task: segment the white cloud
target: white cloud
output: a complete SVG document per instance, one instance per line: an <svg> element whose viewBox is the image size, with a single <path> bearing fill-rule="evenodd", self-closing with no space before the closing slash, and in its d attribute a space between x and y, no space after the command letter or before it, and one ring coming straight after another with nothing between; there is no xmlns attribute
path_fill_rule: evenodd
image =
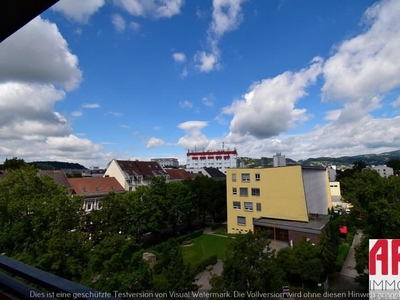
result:
<svg viewBox="0 0 400 300"><path fill-rule="evenodd" d="M190 109L193 108L193 103L189 102L191 101L185 100L180 102L179 103L180 107L182 108L186 108Z"/></svg>
<svg viewBox="0 0 400 300"><path fill-rule="evenodd" d="M146 148L152 148L159 147L165 145L165 142L161 139L153 137L149 139L146 144Z"/></svg>
<svg viewBox="0 0 400 300"><path fill-rule="evenodd" d="M211 107L214 105L215 96L213 94L209 94L209 95L203 97L202 101L204 105Z"/></svg>
<svg viewBox="0 0 400 300"><path fill-rule="evenodd" d="M335 109L337 110L332 110L328 111L325 113L326 115L324 119L330 121L335 121L339 119L340 115L342 110L340 109Z"/></svg>
<svg viewBox="0 0 400 300"><path fill-rule="evenodd" d="M131 21L129 24L129 28L130 28L134 31L138 31L140 29L141 25L138 23Z"/></svg>
<svg viewBox="0 0 400 300"><path fill-rule="evenodd" d="M188 121L178 125L178 128L185 131L185 135L179 139L178 144L185 149L206 149L210 142L208 138L200 131L207 126L208 126L208 122L202 121Z"/></svg>
<svg viewBox="0 0 400 300"><path fill-rule="evenodd" d="M183 67L185 68L183 69L181 74L181 78L185 78L188 74L188 70L187 67Z"/></svg>
<svg viewBox="0 0 400 300"><path fill-rule="evenodd" d="M6 40L2 42L0 49L0 82L9 81L18 81L44 83L53 83L58 84L68 90L72 90L78 87L82 79L82 73L78 66L78 60L77 56L71 53L69 49L66 41L60 33L56 25L39 17L37 17Z"/></svg>
<svg viewBox="0 0 400 300"><path fill-rule="evenodd" d="M177 62L181 63L186 61L186 57L184 53L175 53L172 55L175 62Z"/></svg>
<svg viewBox="0 0 400 300"><path fill-rule="evenodd" d="M296 108L295 104L298 100L307 95L306 88L315 82L322 69L322 60L316 57L310 66L295 73L290 72L286 72L271 79L266 79L252 86L251 90L240 100L235 101L232 105L223 109L223 113L234 115L229 127L232 133L244 136L249 135L259 138L266 138L278 135L294 127L295 123L305 121L308 117L305 109Z"/></svg>
<svg viewBox="0 0 400 300"><path fill-rule="evenodd" d="M77 136L71 134L71 135L60 137L50 137L46 139L47 146L51 149L58 150L64 152L87 152L87 153L100 151L103 148L99 145L95 145L90 140L82 138L78 138Z"/></svg>
<svg viewBox="0 0 400 300"><path fill-rule="evenodd" d="M194 60L198 64L196 65L199 71L207 73L214 70L219 68L220 66L218 62L219 58L219 52L211 53L207 53L204 51L200 51L195 54Z"/></svg>
<svg viewBox="0 0 400 300"><path fill-rule="evenodd" d="M121 124L120 126L121 128L130 129L130 127L129 126L125 124Z"/></svg>
<svg viewBox="0 0 400 300"><path fill-rule="evenodd" d="M365 32L351 39L343 41L336 49L334 54L326 61L323 72L325 81L322 91L323 99L327 101L332 100L345 102L345 108L343 113L348 112L347 120L356 122L360 116L360 110L363 116L380 106L380 100L383 94L400 86L400 58L398 54L400 47L400 24L397 19L400 14L400 2L395 0L380 1L365 12L364 20L368 25ZM351 117L351 111L358 112L357 116Z"/></svg>
<svg viewBox="0 0 400 300"><path fill-rule="evenodd" d="M86 108L92 109L95 108L100 108L100 105L96 103L86 103L81 107Z"/></svg>
<svg viewBox="0 0 400 300"><path fill-rule="evenodd" d="M52 5L52 9L59 12L63 14L68 18L77 22L82 23L87 23L90 17L95 13L105 4L105 0L61 0L53 6Z"/></svg>
<svg viewBox="0 0 400 300"><path fill-rule="evenodd" d="M134 16L150 17L157 18L170 18L175 15L180 13L180 9L184 2L183 0L114 0L115 3L124 9L129 13Z"/></svg>
<svg viewBox="0 0 400 300"><path fill-rule="evenodd" d="M84 114L80 111L74 111L70 114L74 117L79 117L83 115Z"/></svg>
<svg viewBox="0 0 400 300"><path fill-rule="evenodd" d="M194 59L196 66L200 72L208 72L220 68L220 51L218 45L220 40L225 33L237 29L243 19L241 4L246 0L213 0L213 8L212 21L207 33L208 51L199 51L195 54Z"/></svg>
<svg viewBox="0 0 400 300"><path fill-rule="evenodd" d="M391 103L391 104L393 107L397 107L400 106L400 95L396 100Z"/></svg>
<svg viewBox="0 0 400 300"><path fill-rule="evenodd" d="M111 18L113 24L116 31L121 32L123 32L124 31L126 27L126 23L124 18L119 14L113 14Z"/></svg>
<svg viewBox="0 0 400 300"><path fill-rule="evenodd" d="M121 117L123 114L119 112L110 111L105 114L107 116L109 115L117 117Z"/></svg>

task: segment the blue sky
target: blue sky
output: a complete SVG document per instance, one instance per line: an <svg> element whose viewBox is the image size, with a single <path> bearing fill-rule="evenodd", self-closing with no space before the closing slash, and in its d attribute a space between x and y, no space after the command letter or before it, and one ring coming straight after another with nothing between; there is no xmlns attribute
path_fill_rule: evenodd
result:
<svg viewBox="0 0 400 300"><path fill-rule="evenodd" d="M156 157L176 157L184 164L187 149L220 149L223 142L226 148L236 148L240 156L261 157L280 152L294 159L323 156L338 156L382 152L400 149L400 40L400 1L268 0L62 0L0 44L0 161L17 156L29 161L40 160L54 160L78 162L86 166L105 166L112 159L148 159Z"/></svg>

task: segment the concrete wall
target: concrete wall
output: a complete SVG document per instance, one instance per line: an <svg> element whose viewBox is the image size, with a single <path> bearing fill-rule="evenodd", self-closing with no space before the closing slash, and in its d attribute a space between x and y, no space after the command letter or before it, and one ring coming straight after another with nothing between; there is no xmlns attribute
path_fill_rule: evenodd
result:
<svg viewBox="0 0 400 300"><path fill-rule="evenodd" d="M115 160L112 160L112 161L109 165L104 175L104 177L107 177L107 175L110 177L115 177L116 179L125 190L128 191L129 189L129 183L127 182L122 170L121 169Z"/></svg>
<svg viewBox="0 0 400 300"><path fill-rule="evenodd" d="M307 204L307 208L309 213L317 214L321 214L325 215L328 214L328 208L331 207L331 197L329 183L328 175L326 169L303 169L302 172L303 177L304 189L306 196Z"/></svg>

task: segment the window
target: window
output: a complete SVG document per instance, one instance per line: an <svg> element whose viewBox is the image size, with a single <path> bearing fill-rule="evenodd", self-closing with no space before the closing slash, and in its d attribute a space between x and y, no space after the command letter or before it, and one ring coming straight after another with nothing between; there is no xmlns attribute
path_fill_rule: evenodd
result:
<svg viewBox="0 0 400 300"><path fill-rule="evenodd" d="M245 197L249 196L248 195L248 188L240 188L240 196Z"/></svg>
<svg viewBox="0 0 400 300"><path fill-rule="evenodd" d="M238 216L237 219L238 226L239 225L246 225L246 217L242 216Z"/></svg>
<svg viewBox="0 0 400 300"><path fill-rule="evenodd" d="M250 182L250 174L248 173L242 173L241 176L242 182Z"/></svg>
<svg viewBox="0 0 400 300"><path fill-rule="evenodd" d="M257 211L261 211L261 203L256 203L256 209Z"/></svg>
<svg viewBox="0 0 400 300"><path fill-rule="evenodd" d="M232 188L233 195L237 195L237 188L235 187Z"/></svg>
<svg viewBox="0 0 400 300"><path fill-rule="evenodd" d="M238 201L234 201L233 204L233 208L236 209L241 209L241 203Z"/></svg>
<svg viewBox="0 0 400 300"><path fill-rule="evenodd" d="M260 175L261 174L257 173L255 175L255 181L260 181Z"/></svg>
<svg viewBox="0 0 400 300"><path fill-rule="evenodd" d="M247 211L253 211L253 203L251 202L244 202L244 209Z"/></svg>
<svg viewBox="0 0 400 300"><path fill-rule="evenodd" d="M253 188L251 189L252 193L252 196L260 196L260 189L258 188Z"/></svg>
<svg viewBox="0 0 400 300"><path fill-rule="evenodd" d="M87 210L89 211L93 209L93 202L87 202Z"/></svg>

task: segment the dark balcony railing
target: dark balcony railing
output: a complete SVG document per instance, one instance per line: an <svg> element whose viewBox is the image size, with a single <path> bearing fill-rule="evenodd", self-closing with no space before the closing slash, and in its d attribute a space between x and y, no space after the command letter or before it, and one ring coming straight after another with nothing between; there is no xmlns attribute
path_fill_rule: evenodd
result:
<svg viewBox="0 0 400 300"><path fill-rule="evenodd" d="M86 299L119 300L112 294L100 292L46 272L2 255L0 255L0 299L56 299L60 298L79 299ZM28 284L24 283L15 277L23 278ZM36 286L34 287L30 286L29 284Z"/></svg>

